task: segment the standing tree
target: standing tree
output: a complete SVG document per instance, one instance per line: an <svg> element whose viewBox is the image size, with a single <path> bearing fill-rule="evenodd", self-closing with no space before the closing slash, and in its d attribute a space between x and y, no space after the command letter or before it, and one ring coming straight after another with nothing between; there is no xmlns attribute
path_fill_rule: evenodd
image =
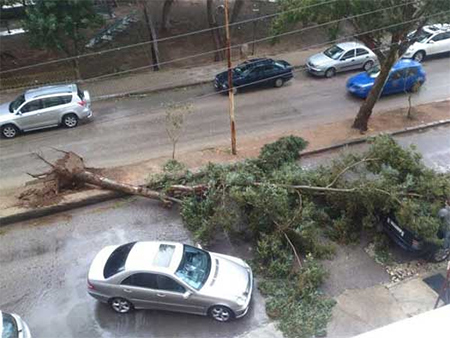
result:
<svg viewBox="0 0 450 338"><path fill-rule="evenodd" d="M166 30L169 25L169 17L172 6L174 2L174 0L165 0L163 5L162 12L162 17L161 28L163 31Z"/></svg>
<svg viewBox="0 0 450 338"><path fill-rule="evenodd" d="M172 144L172 160L175 160L175 154L176 146L182 134L184 129L185 117L192 112L193 108L191 104L169 104L166 109L165 113L166 129L167 134Z"/></svg>
<svg viewBox="0 0 450 338"><path fill-rule="evenodd" d="M92 0L36 0L33 6L28 6L26 12L26 16L24 20L24 28L27 32L30 39L31 45L40 48L47 48L61 50L68 56L76 56L81 54L84 49L84 45L85 37L82 30L100 25L102 18L95 12ZM79 66L78 57L73 60L77 78L81 78Z"/></svg>
<svg viewBox="0 0 450 338"><path fill-rule="evenodd" d="M321 23L334 20L348 18L347 22L351 25L354 31L354 36L371 48L378 57L381 66L379 74L371 91L359 110L352 127L358 129L362 132L367 130L369 120L374 106L379 98L392 67L400 57L401 51L406 50L415 39L405 39L409 31L416 30L416 35L420 32L422 27L430 20L434 21L449 16L450 4L449 0L379 0L375 1L363 0L341 0L337 1L311 0L280 0L280 10L285 13L277 17L273 24L274 32L280 32L286 30L290 24L300 22L307 24L312 22ZM314 4L318 6L304 8Z"/></svg>

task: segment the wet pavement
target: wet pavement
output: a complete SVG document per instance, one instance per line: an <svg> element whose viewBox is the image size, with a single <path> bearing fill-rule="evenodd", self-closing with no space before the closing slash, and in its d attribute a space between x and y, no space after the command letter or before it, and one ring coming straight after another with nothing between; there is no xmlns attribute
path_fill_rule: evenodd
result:
<svg viewBox="0 0 450 338"><path fill-rule="evenodd" d="M33 337L44 338L80 337L84 338L97 337L194 337L198 338L219 337L235 337L257 328L267 323L263 299L256 290L250 311L244 318L230 323L217 323L207 317L175 313L141 310L125 315L116 314L108 306L97 302L87 294L86 287L87 272L91 261L99 250L104 246L138 240L168 240L192 243L189 233L183 227L177 211L164 209L156 203L145 199L131 198L104 203L31 221L16 224L0 228L0 310L17 313L29 324ZM227 247L222 247L219 252L229 253Z"/></svg>

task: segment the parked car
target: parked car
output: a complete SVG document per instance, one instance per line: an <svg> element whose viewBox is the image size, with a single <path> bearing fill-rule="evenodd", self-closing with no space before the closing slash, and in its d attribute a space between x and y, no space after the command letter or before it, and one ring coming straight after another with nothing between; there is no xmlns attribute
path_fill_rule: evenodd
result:
<svg viewBox="0 0 450 338"><path fill-rule="evenodd" d="M415 39L415 41L402 56L404 58L411 58L420 63L426 56L444 53L450 53L450 24L436 24L434 25L424 26L421 31ZM412 39L415 33L415 31L408 34L408 38Z"/></svg>
<svg viewBox="0 0 450 338"><path fill-rule="evenodd" d="M17 314L9 313L4 312L0 311L0 337L5 338L31 338L30 330L25 322Z"/></svg>
<svg viewBox="0 0 450 338"><path fill-rule="evenodd" d="M391 71L382 91L381 95L386 95L416 90L419 87L426 81L426 75L424 70L420 63L412 60L400 60L392 67ZM361 98L366 98L375 82L376 77L379 75L380 70L379 66L375 66L367 71L353 76L347 81L346 88L352 94Z"/></svg>
<svg viewBox="0 0 450 338"><path fill-rule="evenodd" d="M429 259L435 262L440 262L446 260L450 255L450 248L449 243L444 244L444 246L440 247L434 244L425 242L417 235L399 224L394 215L384 216L382 220L383 229L396 244L405 250L421 255L425 255ZM441 239L445 238L445 234L440 231L437 235Z"/></svg>
<svg viewBox="0 0 450 338"><path fill-rule="evenodd" d="M46 128L61 125L67 128L75 128L78 124L79 120L92 117L92 112L90 106L90 96L88 91L83 91L75 84L59 85L42 87L25 91L25 93L19 96L13 101L0 105L0 125L1 135L5 138L13 138L17 136L19 132L22 132Z"/></svg>
<svg viewBox="0 0 450 338"><path fill-rule="evenodd" d="M368 70L378 63L378 60L375 54L363 44L356 42L346 42L337 44L329 48L322 52L309 57L306 63L307 70L312 74L318 76L324 76L331 79L337 72L359 69Z"/></svg>
<svg viewBox="0 0 450 338"><path fill-rule="evenodd" d="M244 87L253 87L269 85L280 87L286 82L293 78L293 67L288 62L281 60L276 60L265 58L260 58L256 59L251 59L243 63L232 69L232 76L233 90L235 93ZM214 86L217 91L226 91L228 88L228 72L226 71L219 74L215 77Z"/></svg>
<svg viewBox="0 0 450 338"><path fill-rule="evenodd" d="M208 315L217 321L224 322L244 316L248 312L253 286L253 277L251 268L241 259L221 254L206 251L200 248L173 242L134 242L118 246L108 246L101 250L92 262L88 275L88 291L91 296L102 302L107 303L118 313L127 313L133 309L155 309L188 313L202 315Z"/></svg>

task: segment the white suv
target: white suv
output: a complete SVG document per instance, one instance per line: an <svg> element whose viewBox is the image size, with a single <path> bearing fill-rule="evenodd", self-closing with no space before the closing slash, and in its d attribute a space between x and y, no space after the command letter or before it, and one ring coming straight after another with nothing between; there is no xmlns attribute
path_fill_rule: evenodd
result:
<svg viewBox="0 0 450 338"><path fill-rule="evenodd" d="M88 92L80 90L76 84L70 84L68 85L61 85L49 86L28 90L13 101L0 105L0 127L1 135L5 138L14 138L20 132L46 128L61 125L67 128L72 128L76 127L80 119L87 119L92 117L92 112L90 108L90 96Z"/></svg>
<svg viewBox="0 0 450 338"><path fill-rule="evenodd" d="M431 55L450 52L450 24L436 24L434 25L424 26L421 33L416 37L416 41L411 45L402 57L405 58L411 58L416 61L421 62L426 56ZM415 32L408 33L408 38L412 38Z"/></svg>

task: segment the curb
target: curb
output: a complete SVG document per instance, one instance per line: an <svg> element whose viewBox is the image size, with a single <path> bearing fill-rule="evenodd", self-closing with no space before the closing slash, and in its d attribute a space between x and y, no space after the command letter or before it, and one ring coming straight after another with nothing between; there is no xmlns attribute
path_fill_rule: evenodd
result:
<svg viewBox="0 0 450 338"><path fill-rule="evenodd" d="M394 131L381 132L377 134L369 136L363 136L350 141L335 144L331 146L320 148L314 150L302 152L300 155L303 156L309 156L334 150L342 148L353 145L364 143L369 139L381 135L389 135L394 136L427 129L431 128L445 125L450 123L450 118L445 120L441 120L428 123L417 126L412 127L408 127L402 130Z"/></svg>
<svg viewBox="0 0 450 338"><path fill-rule="evenodd" d="M126 196L126 194L112 191L102 191L102 193L98 195L92 196L76 201L67 202L55 205L33 209L2 217L0 217L0 227L8 225L13 223L20 222L51 215L61 212L71 210L77 208L95 204Z"/></svg>
<svg viewBox="0 0 450 338"><path fill-rule="evenodd" d="M141 95L156 93L173 90L183 88L188 88L202 85L210 83L212 84L214 82L211 80L203 80L198 82L185 84L181 84L162 88L155 89L141 90L126 92L116 94L112 94L93 97L92 102L96 102L108 100L112 99L125 98Z"/></svg>
<svg viewBox="0 0 450 338"><path fill-rule="evenodd" d="M61 204L34 209L7 216L0 217L0 227L14 223L51 215L61 212L71 210L77 208L95 204L127 196L127 194L110 191L102 191L102 193L98 195L92 196L76 201L66 202ZM389 132L384 132L371 136L365 136L346 142L339 143L331 146L321 148L314 150L301 153L301 157L314 155L358 144L365 143L369 138L380 135L385 134L393 136L410 133L444 125L450 124L450 119L445 119L413 127L409 127L402 130Z"/></svg>

